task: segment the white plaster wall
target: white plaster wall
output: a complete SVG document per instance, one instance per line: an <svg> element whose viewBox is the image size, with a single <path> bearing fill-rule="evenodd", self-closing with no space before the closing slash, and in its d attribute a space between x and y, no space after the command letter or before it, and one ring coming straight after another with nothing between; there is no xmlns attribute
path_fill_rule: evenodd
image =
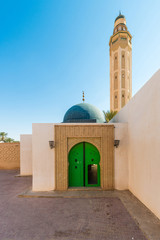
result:
<svg viewBox="0 0 160 240"><path fill-rule="evenodd" d="M160 186L159 188L160 180L160 69L153 76L140 90L130 101L114 118L111 122L128 122L128 150L129 172L129 190L138 198L156 215L160 218Z"/></svg>
<svg viewBox="0 0 160 240"><path fill-rule="evenodd" d="M114 124L115 128L115 139L120 140L120 142L118 148L115 147L114 158L114 171L115 185L115 189L120 190L124 190L128 189L128 146L128 124L126 123L116 123Z"/></svg>
<svg viewBox="0 0 160 240"><path fill-rule="evenodd" d="M54 139L54 124L52 123L33 123L32 126L32 149L33 169L33 173L32 190L35 191L47 191L54 190L55 188L55 149L50 149L49 145L49 141L53 141Z"/></svg>
<svg viewBox="0 0 160 240"><path fill-rule="evenodd" d="M30 134L22 134L24 135L20 135L20 175L24 176L25 175L32 175L32 135Z"/></svg>

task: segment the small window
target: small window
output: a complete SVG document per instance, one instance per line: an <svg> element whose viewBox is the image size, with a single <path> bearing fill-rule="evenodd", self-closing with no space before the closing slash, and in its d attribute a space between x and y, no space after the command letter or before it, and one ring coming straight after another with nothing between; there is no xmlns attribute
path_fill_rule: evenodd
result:
<svg viewBox="0 0 160 240"><path fill-rule="evenodd" d="M118 89L118 77L116 72L114 75L114 90Z"/></svg>
<svg viewBox="0 0 160 240"><path fill-rule="evenodd" d="M117 109L118 107L118 94L117 90L114 94L114 109Z"/></svg>
<svg viewBox="0 0 160 240"><path fill-rule="evenodd" d="M122 68L125 68L125 54L123 50L121 57L122 61L121 63L122 65L121 64Z"/></svg>
<svg viewBox="0 0 160 240"><path fill-rule="evenodd" d="M121 94L122 94L121 97L122 95L121 102L121 107L124 107L125 105L125 91L123 90Z"/></svg>
<svg viewBox="0 0 160 240"><path fill-rule="evenodd" d="M117 70L118 68L118 58L117 54L118 56L117 52L114 56L114 70Z"/></svg>

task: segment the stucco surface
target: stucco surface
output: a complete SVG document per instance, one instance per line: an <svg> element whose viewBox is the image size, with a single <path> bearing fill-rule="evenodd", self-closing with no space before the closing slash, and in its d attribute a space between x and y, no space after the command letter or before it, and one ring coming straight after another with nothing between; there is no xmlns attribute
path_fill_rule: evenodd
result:
<svg viewBox="0 0 160 240"><path fill-rule="evenodd" d="M32 135L30 134L23 134L25 135L20 135L20 144L21 142L20 147L20 174L21 176L26 175L32 175Z"/></svg>
<svg viewBox="0 0 160 240"><path fill-rule="evenodd" d="M55 150L50 148L49 143L49 141L53 141L54 139L54 124L52 123L33 123L32 126L32 147L33 171L33 175L32 190L35 191L45 191L54 190L55 188Z"/></svg>
<svg viewBox="0 0 160 240"><path fill-rule="evenodd" d="M115 116L112 122L128 122L128 146L127 144L128 152L129 180L129 190L145 204L152 211L160 218L160 190L159 186L160 180L160 145L159 147L160 139L160 75L160 70L158 70L152 77L140 90L120 112Z"/></svg>
<svg viewBox="0 0 160 240"><path fill-rule="evenodd" d="M124 190L128 189L128 146L128 124L126 123L116 123L114 124L115 128L115 138L116 140L120 140L119 146L114 148L114 173L115 189L120 190Z"/></svg>

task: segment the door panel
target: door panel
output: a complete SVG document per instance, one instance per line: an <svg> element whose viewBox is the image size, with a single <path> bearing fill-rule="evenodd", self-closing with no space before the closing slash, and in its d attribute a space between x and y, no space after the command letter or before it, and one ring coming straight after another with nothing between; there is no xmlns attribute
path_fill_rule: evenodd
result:
<svg viewBox="0 0 160 240"><path fill-rule="evenodd" d="M88 166L88 184L98 184L98 177L97 179L98 175L97 172L98 174L98 165L96 164L91 164L89 165Z"/></svg>
<svg viewBox="0 0 160 240"><path fill-rule="evenodd" d="M91 144L86 142L85 145L85 186L90 187L88 186L92 186L95 187L100 186L100 168L99 164L100 160L100 156L99 152L95 146Z"/></svg>
<svg viewBox="0 0 160 240"><path fill-rule="evenodd" d="M76 186L80 187L84 186L84 171L83 148L84 143L80 143L76 145L75 145L71 150L69 154L69 186L72 187L76 187Z"/></svg>

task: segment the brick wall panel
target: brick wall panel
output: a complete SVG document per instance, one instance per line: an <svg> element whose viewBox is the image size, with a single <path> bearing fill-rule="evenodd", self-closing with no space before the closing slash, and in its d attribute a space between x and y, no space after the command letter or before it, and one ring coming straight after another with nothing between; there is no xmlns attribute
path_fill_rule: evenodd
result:
<svg viewBox="0 0 160 240"><path fill-rule="evenodd" d="M20 167L20 143L0 143L0 169L19 169Z"/></svg>

